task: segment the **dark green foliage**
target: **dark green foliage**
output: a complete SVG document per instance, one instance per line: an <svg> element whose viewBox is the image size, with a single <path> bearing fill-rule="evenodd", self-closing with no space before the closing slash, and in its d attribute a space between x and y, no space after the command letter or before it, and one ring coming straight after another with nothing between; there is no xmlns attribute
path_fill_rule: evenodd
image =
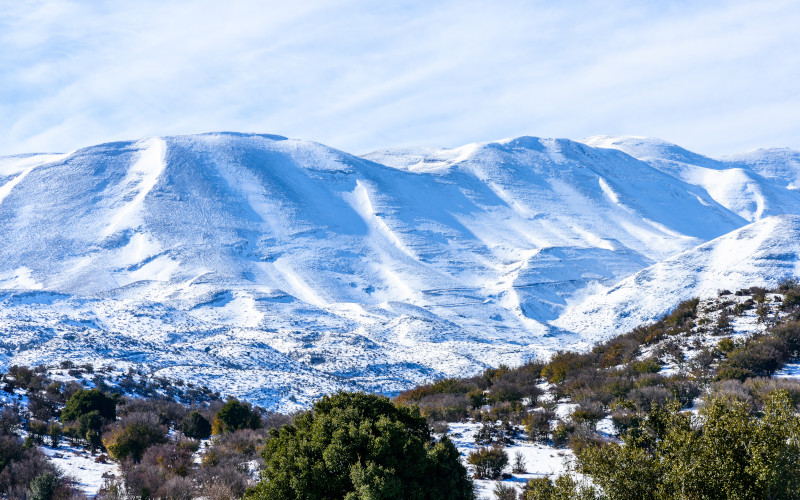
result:
<svg viewBox="0 0 800 500"><path fill-rule="evenodd" d="M474 466L476 470L475 477L481 479L493 479L500 476L504 468L508 465L509 461L508 455L502 447L494 446L492 447L482 447L477 450L470 452L467 458L468 463Z"/></svg>
<svg viewBox="0 0 800 500"><path fill-rule="evenodd" d="M714 335L723 335L727 334L732 333L733 329L733 323L732 325L731 315L728 309L724 309L718 317L714 327Z"/></svg>
<svg viewBox="0 0 800 500"><path fill-rule="evenodd" d="M471 390L467 395L468 398L473 409L474 408L478 408L486 404L487 402L485 395L483 390L479 389Z"/></svg>
<svg viewBox="0 0 800 500"><path fill-rule="evenodd" d="M772 374L781 367L786 360L783 352L784 348L780 340L769 337L761 337L757 339L753 339L744 346L729 353L726 361L723 366L733 367L749 371L755 376L768 376Z"/></svg>
<svg viewBox="0 0 800 500"><path fill-rule="evenodd" d="M689 300L683 301L677 305L675 309L663 320L669 327L684 327L690 323L696 318L696 312L699 301L698 297Z"/></svg>
<svg viewBox="0 0 800 500"><path fill-rule="evenodd" d="M67 402L61 414L61 422L67 422L74 421L91 412L96 412L101 419L112 421L116 419L116 401L99 390L95 389L88 390L82 389L72 395Z"/></svg>
<svg viewBox="0 0 800 500"><path fill-rule="evenodd" d="M630 429L623 437L624 445L608 444L581 448L577 454L579 469L600 486L609 498L653 500L680 498L714 499L735 498L742 499L757 498L792 499L800 488L800 418L795 414L786 392L777 392L768 399L762 418L752 414L746 404L738 400L711 398L701 412L699 424L693 424L689 414L680 413L678 406L656 408L645 418L640 427Z"/></svg>
<svg viewBox="0 0 800 500"><path fill-rule="evenodd" d="M193 411L183 420L182 427L182 432L188 437L196 439L207 439L211 434L211 424L199 411Z"/></svg>
<svg viewBox="0 0 800 500"><path fill-rule="evenodd" d="M21 455L23 450L23 442L21 438L15 435L5 431L0 431L0 473L11 462L18 459Z"/></svg>
<svg viewBox="0 0 800 500"><path fill-rule="evenodd" d="M212 430L214 434L220 434L248 428L251 429L258 429L261 425L261 419L258 413L251 409L250 405L234 399L224 405L215 416Z"/></svg>
<svg viewBox="0 0 800 500"><path fill-rule="evenodd" d="M512 472L516 474L525 474L527 465L524 456L521 452L516 452L514 458L512 469Z"/></svg>
<svg viewBox="0 0 800 500"><path fill-rule="evenodd" d="M531 479L527 483L523 492L523 498L526 500L549 500L557 498L555 495L556 491L554 484L549 477L540 477Z"/></svg>
<svg viewBox="0 0 800 500"><path fill-rule="evenodd" d="M595 492L593 488L578 485L569 475L561 474L553 481L548 477L530 479L524 488L520 498L522 500L589 500L602 498Z"/></svg>
<svg viewBox="0 0 800 500"><path fill-rule="evenodd" d="M591 365L593 360L591 355L584 355L577 353L562 351L558 351L544 367L542 371L542 376L552 383L558 383L562 382L570 375Z"/></svg>
<svg viewBox="0 0 800 500"><path fill-rule="evenodd" d="M782 309L790 309L796 307L800 304L800 287L795 287L786 291L782 303Z"/></svg>
<svg viewBox="0 0 800 500"><path fill-rule="evenodd" d="M800 322L796 321L787 321L779 325L773 327L768 331L772 336L780 341L780 347L784 359L790 360L800 357Z"/></svg>
<svg viewBox="0 0 800 500"><path fill-rule="evenodd" d="M412 499L459 499L472 497L472 486L460 461L458 452L448 439L433 443L426 421L415 408L395 405L385 397L358 393L340 393L320 399L309 412L298 415L292 424L272 431L263 453L265 464L261 484L247 493L247 499L331 499L336 498L359 499L383 498Z"/></svg>
<svg viewBox="0 0 800 500"><path fill-rule="evenodd" d="M56 421L50 424L48 431L48 435L50 438L52 447L57 448L62 435L62 427Z"/></svg>
<svg viewBox="0 0 800 500"><path fill-rule="evenodd" d="M28 424L28 430L29 434L37 444L41 444L45 435L47 434L49 429L47 424L44 422L36 420L31 420Z"/></svg>
<svg viewBox="0 0 800 500"><path fill-rule="evenodd" d="M52 499L60 483L59 478L52 472L47 471L41 474L34 479L31 483L28 492L28 500L48 500Z"/></svg>
<svg viewBox="0 0 800 500"><path fill-rule="evenodd" d="M656 359L652 358L647 358L647 359L634 363L633 367L636 372L640 374L649 373L657 373L661 370L662 366L660 362Z"/></svg>
<svg viewBox="0 0 800 500"><path fill-rule="evenodd" d="M766 334L752 337L727 353L727 359L721 362L719 368L717 376L717 380L732 379L743 380L750 377L759 376L770 376L787 362L800 356L800 322L791 319L768 329Z"/></svg>

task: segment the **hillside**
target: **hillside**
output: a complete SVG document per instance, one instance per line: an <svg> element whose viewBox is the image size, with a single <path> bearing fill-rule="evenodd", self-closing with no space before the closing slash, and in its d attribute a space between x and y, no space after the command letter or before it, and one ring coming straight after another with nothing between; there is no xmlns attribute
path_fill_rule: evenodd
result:
<svg viewBox="0 0 800 500"><path fill-rule="evenodd" d="M578 331L593 338L605 339L622 330L629 330L643 323L650 322L667 313L677 303L695 296L708 297L715 296L719 290L740 288L744 286L775 286L782 277L800 275L800 216L787 215L769 217L653 265L623 280L603 293L596 293L584 300L571 305L554 324L569 331Z"/></svg>
<svg viewBox="0 0 800 500"><path fill-rule="evenodd" d="M720 195L696 176L663 166L675 160L670 149L660 158L565 140L527 137L446 149L386 150L359 157L319 144L270 135L215 133L105 144L62 155L28 155L0 159L0 321L2 365L52 363L62 359L149 369L153 375L184 378L279 409L305 406L314 396L340 388L393 392L432 378L470 373L501 362L518 362L565 347L584 348L601 335L622 331L615 313L643 319L655 317L683 297L713 290L701 278L658 300L658 305L633 312L617 298L646 292L626 284L636 272L647 273L646 283L674 283L692 273L691 265L667 264L687 252L706 252L701 245L732 233L756 249L730 259L725 252L710 252L703 269L728 269L731 288L761 284L793 272L797 225L792 218L762 219L774 213L800 214L793 188L795 168L790 151L754 153L736 160L713 160L713 169L692 153L678 163L764 181L765 202ZM601 326L587 324L585 312L611 305ZM657 274L658 265L667 266L669 277Z"/></svg>

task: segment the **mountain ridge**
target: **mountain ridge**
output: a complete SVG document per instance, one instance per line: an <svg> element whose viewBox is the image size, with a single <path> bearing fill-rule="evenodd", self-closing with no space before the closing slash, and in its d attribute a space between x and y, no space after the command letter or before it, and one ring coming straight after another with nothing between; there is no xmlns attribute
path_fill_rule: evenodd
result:
<svg viewBox="0 0 800 500"><path fill-rule="evenodd" d="M795 167L776 168L773 151L730 163L714 160L723 172L741 170L766 186L762 210L749 210L750 197L736 205L691 177L668 172L653 158L564 139L518 138L441 150L430 148L378 151L359 157L321 144L266 134L210 133L109 143L64 154L0 158L0 271L0 329L6 336L0 363L34 362L62 355L135 364L150 363L153 372L203 380L214 388L221 373L236 380L228 390L285 410L338 387L391 392L432 377L451 376L502 362L517 362L564 347L586 347L609 332L582 327L577 303L606 303L613 287L643 270L747 226L750 217L757 223L779 208L800 215L789 178L782 186L777 180ZM772 179L750 169L750 165L771 165ZM692 155L682 157L684 171L707 168L689 164Z"/></svg>

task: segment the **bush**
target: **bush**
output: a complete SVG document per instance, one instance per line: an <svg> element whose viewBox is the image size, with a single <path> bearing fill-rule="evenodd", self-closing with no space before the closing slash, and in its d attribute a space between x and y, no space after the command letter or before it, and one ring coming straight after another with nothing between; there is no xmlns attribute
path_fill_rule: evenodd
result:
<svg viewBox="0 0 800 500"><path fill-rule="evenodd" d="M624 445L610 443L582 448L577 455L579 471L590 476L609 498L622 499L710 498L794 498L800 489L800 416L796 415L785 391L771 394L762 418L752 414L747 404L737 400L710 397L699 416L699 422L694 424L690 416L679 411L679 405L655 408L642 423L642 428L629 431L622 437Z"/></svg>
<svg viewBox="0 0 800 500"><path fill-rule="evenodd" d="M514 454L514 460L512 468L512 472L516 474L522 474L526 472L526 467L527 465L523 454L519 451Z"/></svg>
<svg viewBox="0 0 800 500"><path fill-rule="evenodd" d="M68 422L76 420L82 416L94 411L96 411L101 418L110 421L114 421L116 417L116 404L115 400L104 393L96 389L87 390L81 389L72 395L66 403L60 418L62 422Z"/></svg>
<svg viewBox="0 0 800 500"><path fill-rule="evenodd" d="M55 473L49 471L41 474L34 479L31 483L28 490L28 500L48 500L52 499L60 484L60 480Z"/></svg>
<svg viewBox="0 0 800 500"><path fill-rule="evenodd" d="M784 343L779 339L771 337L762 337L752 339L744 346L729 353L727 360L720 367L731 367L751 372L754 376L770 376L781 367L786 360L785 353L786 347Z"/></svg>
<svg viewBox="0 0 800 500"><path fill-rule="evenodd" d="M573 374L581 369L591 365L592 356L571 352L559 351L552 358L542 369L542 376L552 383L558 383L564 381L568 375Z"/></svg>
<svg viewBox="0 0 800 500"><path fill-rule="evenodd" d="M661 364L657 359L651 358L647 358L647 359L634 363L633 368L635 372L640 374L647 373L658 373L662 368Z"/></svg>
<svg viewBox="0 0 800 500"><path fill-rule="evenodd" d="M193 452L197 450L196 442L186 441L180 441L151 445L145 450L142 456L141 465L147 467L147 466L159 469L160 476L167 478L176 476L185 477L189 474L193 462L192 457Z"/></svg>
<svg viewBox="0 0 800 500"><path fill-rule="evenodd" d="M157 417L151 414L143 413L131 413L113 425L102 437L102 441L110 456L114 459L119 461L129 457L136 461L141 460L145 450L151 445L165 442L167 429L162 425Z"/></svg>
<svg viewBox="0 0 800 500"><path fill-rule="evenodd" d="M700 299L694 298L680 302L676 307L664 320L667 325L673 327L686 327L696 316L697 307Z"/></svg>
<svg viewBox="0 0 800 500"><path fill-rule="evenodd" d="M567 421L559 421L555 429L551 433L552 438L553 446L558 447L562 447L566 445L569 437L576 429L575 425L571 422Z"/></svg>
<svg viewBox="0 0 800 500"><path fill-rule="evenodd" d="M661 386L646 386L648 387L635 388L629 395L630 399L634 402L638 411L643 412L649 411L653 405L665 405L669 400L674 399L672 394L665 388Z"/></svg>
<svg viewBox="0 0 800 500"><path fill-rule="evenodd" d="M211 423L201 414L197 411L194 411L185 418L182 424L182 433L188 437L196 439L207 439L211 434Z"/></svg>
<svg viewBox="0 0 800 500"><path fill-rule="evenodd" d="M758 409L761 410L769 400L771 394L777 391L783 391L789 399L791 405L797 407L800 403L800 382L794 379L781 379L771 378L755 377L747 380L743 385L745 389L749 391L756 403Z"/></svg>
<svg viewBox="0 0 800 500"><path fill-rule="evenodd" d="M786 291L782 303L782 309L790 309L799 305L800 305L800 288L795 287Z"/></svg>
<svg viewBox="0 0 800 500"><path fill-rule="evenodd" d="M64 498L72 498L77 492L61 481L59 472L42 452L39 448L23 444L22 440L16 436L10 436L0 432L0 494L4 495L3 498L16 499L30 499L33 493L37 495L43 495L49 492L54 492L53 497ZM40 496L38 498L53 498Z"/></svg>
<svg viewBox="0 0 800 500"><path fill-rule="evenodd" d="M315 404L312 411L298 415L292 424L271 432L262 455L265 461L261 482L247 493L246 498L255 499L347 498L467 499L473 496L472 486L454 445L446 437L436 443L432 441L427 423L417 409L394 405L388 398L361 393L338 393L323 398Z"/></svg>
<svg viewBox="0 0 800 500"><path fill-rule="evenodd" d="M580 404L572 413L571 417L575 423L584 424L593 429L594 429L597 423L606 415L603 407L600 403L593 402L588 404Z"/></svg>
<svg viewBox="0 0 800 500"><path fill-rule="evenodd" d="M553 481L548 477L534 478L529 480L525 486L520 497L521 500L588 500L600 498L591 486L582 486L577 484L570 476L561 474Z"/></svg>
<svg viewBox="0 0 800 500"><path fill-rule="evenodd" d="M640 426L641 418L639 414L634 411L631 403L631 407L619 406L614 409L611 415L612 424L619 435L623 434L632 428Z"/></svg>
<svg viewBox="0 0 800 500"><path fill-rule="evenodd" d="M495 446L493 447L482 447L477 450L470 452L467 457L467 462L475 467L476 470L475 477L481 479L494 479L500 476L504 468L508 465L509 461L508 455L502 447Z"/></svg>
<svg viewBox="0 0 800 500"><path fill-rule="evenodd" d="M436 394L428 395L421 398L418 405L423 416L431 420L450 422L460 421L468 415L468 409L471 405L467 396L462 394L438 393Z"/></svg>
<svg viewBox="0 0 800 500"><path fill-rule="evenodd" d="M493 491L496 500L517 500L517 494L516 490L513 486L507 485L501 482L497 482Z"/></svg>
<svg viewBox="0 0 800 500"><path fill-rule="evenodd" d="M785 359L792 359L800 357L800 322L794 321L788 321L772 328L768 332L770 335L779 340L782 344Z"/></svg>
<svg viewBox="0 0 800 500"><path fill-rule="evenodd" d="M212 430L213 434L221 434L247 428L252 429L258 429L261 425L261 420L259 414L251 409L250 405L235 400L231 400L222 407L216 415L213 421Z"/></svg>
<svg viewBox="0 0 800 500"><path fill-rule="evenodd" d="M549 439L550 431L550 421L555 418L555 412L548 410L541 411L533 411L528 414L524 422L527 435L529 440L533 442L545 442Z"/></svg>
<svg viewBox="0 0 800 500"><path fill-rule="evenodd" d="M692 405L694 401L702 392L699 384L695 381L688 378L677 375L665 380L664 385L667 390L672 393L672 396L680 402L683 407L688 407Z"/></svg>

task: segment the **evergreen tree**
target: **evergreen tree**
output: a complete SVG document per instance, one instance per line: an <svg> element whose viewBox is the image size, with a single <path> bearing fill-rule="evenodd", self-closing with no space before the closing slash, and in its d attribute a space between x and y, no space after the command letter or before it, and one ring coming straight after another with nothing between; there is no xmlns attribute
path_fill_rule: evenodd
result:
<svg viewBox="0 0 800 500"><path fill-rule="evenodd" d="M212 431L216 435L243 429L258 429L261 425L261 420L259 415L248 404L240 402L234 399L225 404L219 411L214 419Z"/></svg>
<svg viewBox="0 0 800 500"><path fill-rule="evenodd" d="M196 439L207 439L211 434L211 430L212 430L210 422L201 414L197 411L193 411L189 416L185 418L182 424L182 433L188 437Z"/></svg>
<svg viewBox="0 0 800 500"><path fill-rule="evenodd" d="M578 454L579 470L590 476L609 498L621 499L663 500L677 498L712 499L794 499L800 489L800 416L796 415L786 390L770 394L762 416L752 414L747 404L736 399L711 398L701 411L697 422L693 422L690 414L680 412L679 406L654 408L641 425L630 429L623 436L624 445L611 444L583 447Z"/></svg>
<svg viewBox="0 0 800 500"><path fill-rule="evenodd" d="M379 498L383 499L436 500L472 499L472 485L459 458L459 453L447 438L433 442L427 423L416 408L394 405L388 398L360 393L340 393L321 398L312 411L298 415L292 424L272 431L263 453L265 465L261 483L245 496L250 499L323 499L344 498L350 500Z"/></svg>
<svg viewBox="0 0 800 500"><path fill-rule="evenodd" d="M98 389L93 389L89 390L81 389L74 393L66 403L60 417L62 422L69 422L75 420L91 412L96 411L101 418L106 420L113 421L116 417L116 401Z"/></svg>

